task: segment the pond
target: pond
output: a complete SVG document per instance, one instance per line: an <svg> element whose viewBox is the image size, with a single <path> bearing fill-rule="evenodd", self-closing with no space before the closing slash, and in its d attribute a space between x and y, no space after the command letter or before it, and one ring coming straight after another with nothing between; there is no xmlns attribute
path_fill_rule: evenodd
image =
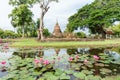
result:
<svg viewBox="0 0 120 80"><path fill-rule="evenodd" d="M18 49L14 48L10 48L8 43L3 43L5 44L1 44L0 49L0 80L63 80L101 80L107 76L118 75L120 74L120 50L119 46L118 48L109 47L105 48L99 47L101 48L91 48L87 47L83 48L49 48L42 47L34 48L22 48Z"/></svg>

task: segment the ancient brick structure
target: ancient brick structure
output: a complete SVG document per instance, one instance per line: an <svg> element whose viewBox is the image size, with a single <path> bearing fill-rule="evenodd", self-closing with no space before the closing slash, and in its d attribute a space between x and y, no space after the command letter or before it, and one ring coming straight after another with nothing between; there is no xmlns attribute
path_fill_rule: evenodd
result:
<svg viewBox="0 0 120 80"><path fill-rule="evenodd" d="M114 34L112 30L108 29L105 30L106 38L106 39L109 38L107 39L111 39L113 34Z"/></svg>
<svg viewBox="0 0 120 80"><path fill-rule="evenodd" d="M62 32L59 25L58 21L57 20L55 27L54 28L53 34L52 32L53 37L60 38L63 36L62 33Z"/></svg>

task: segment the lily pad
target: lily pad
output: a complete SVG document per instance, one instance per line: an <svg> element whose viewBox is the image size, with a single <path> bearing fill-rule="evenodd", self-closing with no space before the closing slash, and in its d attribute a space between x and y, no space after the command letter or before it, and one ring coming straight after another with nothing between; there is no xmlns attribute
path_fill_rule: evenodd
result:
<svg viewBox="0 0 120 80"><path fill-rule="evenodd" d="M105 67L103 66L106 66L102 63L96 63L95 66Z"/></svg>
<svg viewBox="0 0 120 80"><path fill-rule="evenodd" d="M85 75L92 74L93 74L93 72L88 70L82 70L82 73L87 74Z"/></svg>
<svg viewBox="0 0 120 80"><path fill-rule="evenodd" d="M85 77L85 80L101 80L101 77L99 76L87 75L89 76Z"/></svg>
<svg viewBox="0 0 120 80"><path fill-rule="evenodd" d="M66 75L64 72L60 77L60 80L70 80L70 76Z"/></svg>
<svg viewBox="0 0 120 80"><path fill-rule="evenodd" d="M108 74L106 73L111 73L112 71L111 70L106 68L102 68L101 70L100 68L100 72L104 73Z"/></svg>
<svg viewBox="0 0 120 80"><path fill-rule="evenodd" d="M75 72L72 70L65 70L65 73L68 74L73 74Z"/></svg>
<svg viewBox="0 0 120 80"><path fill-rule="evenodd" d="M77 72L73 74L76 78L82 79L86 79L85 78L86 75L84 73L80 72L77 73Z"/></svg>
<svg viewBox="0 0 120 80"><path fill-rule="evenodd" d="M55 76L59 76L64 72L59 69L56 69L55 72Z"/></svg>

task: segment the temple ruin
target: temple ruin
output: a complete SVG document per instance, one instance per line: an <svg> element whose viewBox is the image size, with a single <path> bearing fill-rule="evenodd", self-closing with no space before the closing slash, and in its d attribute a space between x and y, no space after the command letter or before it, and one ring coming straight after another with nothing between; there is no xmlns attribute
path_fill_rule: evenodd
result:
<svg viewBox="0 0 120 80"><path fill-rule="evenodd" d="M53 36L54 37L59 38L63 37L63 35L58 22L57 20L55 27L54 25L54 30L52 34Z"/></svg>

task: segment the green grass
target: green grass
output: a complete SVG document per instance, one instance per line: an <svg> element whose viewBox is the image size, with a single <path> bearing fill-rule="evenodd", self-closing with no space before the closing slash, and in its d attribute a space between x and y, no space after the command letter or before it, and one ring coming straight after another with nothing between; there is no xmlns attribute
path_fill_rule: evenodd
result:
<svg viewBox="0 0 120 80"><path fill-rule="evenodd" d="M9 42L11 42L13 43L9 46L14 47L36 47L40 46L49 47L100 47L104 46L102 47L113 46L119 46L120 44L120 39L107 40L101 41L65 41L59 42L61 41L57 42L40 42L39 40L39 43L36 39L32 38L27 38L23 39L8 39Z"/></svg>

